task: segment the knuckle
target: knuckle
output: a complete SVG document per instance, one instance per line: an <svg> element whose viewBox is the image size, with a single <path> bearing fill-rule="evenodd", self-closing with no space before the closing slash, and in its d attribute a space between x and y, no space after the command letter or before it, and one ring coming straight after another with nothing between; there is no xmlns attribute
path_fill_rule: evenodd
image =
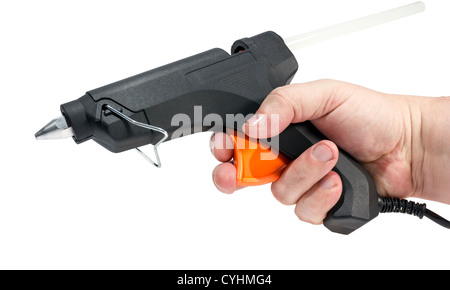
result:
<svg viewBox="0 0 450 290"><path fill-rule="evenodd" d="M294 212L296 216L297 216L300 221L302 221L307 222L306 217L305 219L302 209L301 211L301 207L298 203L297 206L295 208Z"/></svg>
<svg viewBox="0 0 450 290"><path fill-rule="evenodd" d="M289 171L289 176L293 179L294 179L296 183L303 183L307 178L307 174L308 170L307 169L308 165L307 161L303 156L292 162L288 169Z"/></svg>
<svg viewBox="0 0 450 290"><path fill-rule="evenodd" d="M316 216L323 211L322 204L319 202L311 202L307 204L310 212L314 213L315 217Z"/></svg>
<svg viewBox="0 0 450 290"><path fill-rule="evenodd" d="M333 86L339 84L340 82L340 81L328 78L322 78L324 79L319 79L318 82L320 82L320 83Z"/></svg>
<svg viewBox="0 0 450 290"><path fill-rule="evenodd" d="M317 225L322 224L322 220L317 220L319 219L314 218L309 215L305 213L306 211L301 209L304 208L300 205L297 205L295 208L295 213L299 220L303 222L309 223L315 225Z"/></svg>
<svg viewBox="0 0 450 290"><path fill-rule="evenodd" d="M291 96L290 90L285 86L283 87L279 87L275 89L270 93L270 97L273 101L281 103L289 107L295 107Z"/></svg>
<svg viewBox="0 0 450 290"><path fill-rule="evenodd" d="M282 87L275 88L271 93L272 96L276 98L283 98L287 97L288 93L286 88L282 86Z"/></svg>
<svg viewBox="0 0 450 290"><path fill-rule="evenodd" d="M285 205L290 205L295 203L290 200L288 195L286 194L286 190L284 186L280 183L278 182L273 182L271 186L271 190L274 197L281 203Z"/></svg>
<svg viewBox="0 0 450 290"><path fill-rule="evenodd" d="M345 83L341 81L333 79L325 78L317 81L320 85L329 89L338 88L344 85L345 85Z"/></svg>

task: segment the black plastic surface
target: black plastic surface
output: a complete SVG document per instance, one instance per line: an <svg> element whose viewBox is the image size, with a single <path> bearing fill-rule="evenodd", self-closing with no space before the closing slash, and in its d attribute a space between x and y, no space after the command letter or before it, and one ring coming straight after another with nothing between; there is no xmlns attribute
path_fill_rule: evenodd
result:
<svg viewBox="0 0 450 290"><path fill-rule="evenodd" d="M346 152L340 149L338 162L333 170L337 172L340 176L343 184L343 189L341 197L337 204L329 211L324 221L324 225L333 232L344 234L348 234L352 232L374 218L378 215L378 196L374 182L368 172ZM298 156L312 145L325 138L310 122L306 122L290 125L280 136L280 151L291 158Z"/></svg>
<svg viewBox="0 0 450 290"><path fill-rule="evenodd" d="M181 124L173 124L172 117L177 114L186 114L192 121L185 134L211 130L212 124L204 124L201 120L210 113L219 114L224 120L227 114L241 114L245 116L255 112L266 96L275 88L290 83L298 68L297 61L279 36L273 32L266 32L250 38L246 38L236 41L231 48L231 55L223 50L216 48L88 92L79 99L62 105L61 110L74 129L76 142L81 143L91 138L112 152L120 152L151 143L155 144L161 137L149 131L129 124L103 108L107 104L121 111L133 119L165 129L169 134L169 140L180 136L173 134ZM342 198L325 219L324 223L330 230L346 234L359 227L377 215L376 192L371 178L361 166L345 153L341 152L339 161L335 169L342 177L344 184ZM280 151L293 160L313 144L324 138L308 121L304 123L290 126L280 136ZM194 118L195 106L201 106L201 117ZM240 129L241 124L235 123L232 129Z"/></svg>

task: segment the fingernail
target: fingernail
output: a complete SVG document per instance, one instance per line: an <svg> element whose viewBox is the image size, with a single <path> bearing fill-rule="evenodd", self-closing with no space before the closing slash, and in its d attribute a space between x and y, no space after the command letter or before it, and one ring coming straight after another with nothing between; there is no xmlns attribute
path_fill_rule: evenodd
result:
<svg viewBox="0 0 450 290"><path fill-rule="evenodd" d="M209 145L211 153L214 154L215 140L215 133L213 134L212 135L210 139Z"/></svg>
<svg viewBox="0 0 450 290"><path fill-rule="evenodd" d="M328 190L333 188L336 184L333 178L329 176L324 178L320 181L320 186L324 189Z"/></svg>
<svg viewBox="0 0 450 290"><path fill-rule="evenodd" d="M331 160L333 158L333 154L330 148L327 146L323 144L318 144L312 151L312 153L313 157L322 162L326 162Z"/></svg>
<svg viewBox="0 0 450 290"><path fill-rule="evenodd" d="M255 114L249 119L245 122L242 128L242 131L249 136L255 138L259 138L263 137L267 135L267 115L263 114Z"/></svg>
<svg viewBox="0 0 450 290"><path fill-rule="evenodd" d="M267 122L267 116L264 114L256 114L254 115L244 123L244 126L251 126L249 127L258 126L264 126Z"/></svg>

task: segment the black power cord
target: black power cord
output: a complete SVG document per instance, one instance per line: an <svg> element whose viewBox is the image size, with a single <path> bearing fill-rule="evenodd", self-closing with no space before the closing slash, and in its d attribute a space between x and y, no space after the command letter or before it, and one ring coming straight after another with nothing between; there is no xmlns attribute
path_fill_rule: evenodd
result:
<svg viewBox="0 0 450 290"><path fill-rule="evenodd" d="M449 221L430 210L426 208L426 203L417 203L403 199L386 197L382 197L378 196L378 207L380 213L388 213L392 212L399 213L404 213L416 216L421 219L425 216L438 224L446 228L450 229L450 221Z"/></svg>

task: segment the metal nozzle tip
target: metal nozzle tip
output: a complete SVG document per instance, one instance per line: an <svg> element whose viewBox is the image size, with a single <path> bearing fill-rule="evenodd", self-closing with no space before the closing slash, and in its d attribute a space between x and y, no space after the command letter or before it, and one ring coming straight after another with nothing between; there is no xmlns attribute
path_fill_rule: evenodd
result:
<svg viewBox="0 0 450 290"><path fill-rule="evenodd" d="M67 123L64 117L60 115L60 117L54 119L41 129L35 134L35 138L38 140L42 140L59 139L66 138L74 136L74 135L73 131L71 127L68 127Z"/></svg>

